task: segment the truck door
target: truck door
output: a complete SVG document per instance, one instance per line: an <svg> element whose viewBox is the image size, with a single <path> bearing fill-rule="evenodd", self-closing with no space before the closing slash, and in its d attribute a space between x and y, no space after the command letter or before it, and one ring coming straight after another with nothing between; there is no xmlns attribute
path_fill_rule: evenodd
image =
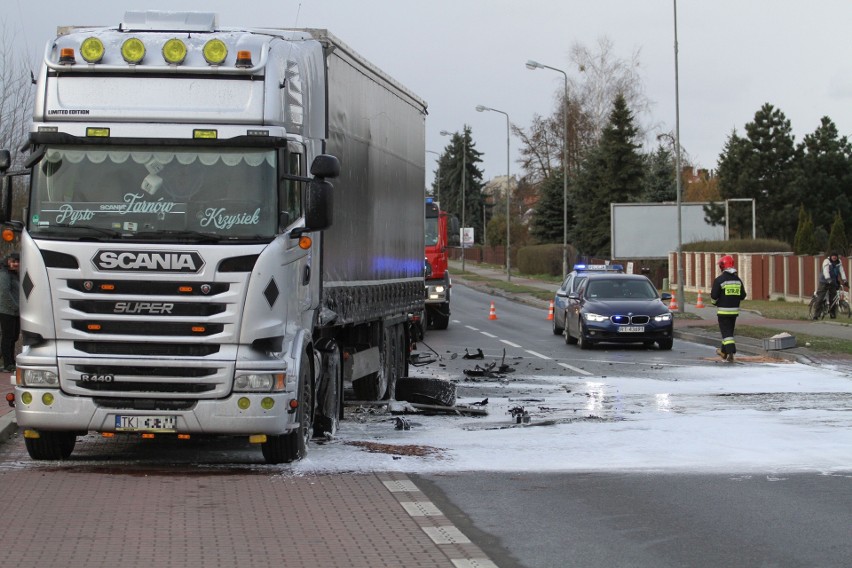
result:
<svg viewBox="0 0 852 568"><path fill-rule="evenodd" d="M294 281L291 281L296 310L303 313L317 307L319 302L319 261L315 262L314 251L318 250L316 243L306 249L301 248L299 238L287 238L286 253L287 263L294 263L291 267ZM306 184L279 176L279 229L286 234L295 228L303 226L303 199ZM280 173L295 176L307 176L306 153L304 144L290 141L280 156ZM320 236L316 234L310 237L317 243Z"/></svg>

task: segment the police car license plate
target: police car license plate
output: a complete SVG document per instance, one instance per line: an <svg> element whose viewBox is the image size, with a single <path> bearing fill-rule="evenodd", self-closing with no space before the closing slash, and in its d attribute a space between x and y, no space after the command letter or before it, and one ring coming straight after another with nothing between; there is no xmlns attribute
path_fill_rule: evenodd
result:
<svg viewBox="0 0 852 568"><path fill-rule="evenodd" d="M644 326L623 326L618 328L618 333L642 333L646 330Z"/></svg>
<svg viewBox="0 0 852 568"><path fill-rule="evenodd" d="M135 431L158 432L176 432L176 416L137 416L115 415L115 425L116 431Z"/></svg>

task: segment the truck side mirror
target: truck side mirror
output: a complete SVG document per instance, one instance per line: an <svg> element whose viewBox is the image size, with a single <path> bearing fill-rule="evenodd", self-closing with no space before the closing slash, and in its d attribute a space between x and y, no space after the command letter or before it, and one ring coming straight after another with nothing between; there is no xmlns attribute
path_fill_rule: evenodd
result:
<svg viewBox="0 0 852 568"><path fill-rule="evenodd" d="M0 152L0 173L5 173L9 168L11 164L11 158L9 150L3 148Z"/></svg>
<svg viewBox="0 0 852 568"><path fill-rule="evenodd" d="M337 178L340 174L340 164L338 159L334 156L326 154L323 154L316 156L311 165L310 174L318 178Z"/></svg>
<svg viewBox="0 0 852 568"><path fill-rule="evenodd" d="M315 178L309 183L306 191L305 212L305 225L308 230L324 230L331 226L333 219L333 184L320 178Z"/></svg>
<svg viewBox="0 0 852 568"><path fill-rule="evenodd" d="M310 173L315 177L308 185L306 192L305 209L305 225L308 230L324 230L331 226L333 219L333 185L325 178L337 178L340 173L340 162L334 155L322 154L315 157L310 168Z"/></svg>

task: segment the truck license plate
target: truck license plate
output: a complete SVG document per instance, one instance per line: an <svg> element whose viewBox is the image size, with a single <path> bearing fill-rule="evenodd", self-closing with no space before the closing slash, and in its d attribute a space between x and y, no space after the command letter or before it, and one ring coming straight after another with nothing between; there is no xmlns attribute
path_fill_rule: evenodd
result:
<svg viewBox="0 0 852 568"><path fill-rule="evenodd" d="M618 333L643 333L645 330L644 326L623 326L618 328Z"/></svg>
<svg viewBox="0 0 852 568"><path fill-rule="evenodd" d="M176 432L176 416L138 416L116 415L115 420L115 425L116 431L137 431L160 432Z"/></svg>

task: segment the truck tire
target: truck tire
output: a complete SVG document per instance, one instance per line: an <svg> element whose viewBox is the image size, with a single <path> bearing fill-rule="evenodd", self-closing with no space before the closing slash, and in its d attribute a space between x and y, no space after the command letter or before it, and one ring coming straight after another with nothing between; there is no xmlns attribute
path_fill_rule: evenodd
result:
<svg viewBox="0 0 852 568"><path fill-rule="evenodd" d="M404 372L407 349L404 344L404 330L402 324L398 324L385 328L382 333L380 360L380 371L366 376L353 381L353 389L357 399L365 401L375 401L392 399L395 393L396 380Z"/></svg>
<svg viewBox="0 0 852 568"><path fill-rule="evenodd" d="M401 400L415 403L448 406L454 406L456 402L456 384L447 380L428 377L404 377L397 380L397 400Z"/></svg>
<svg viewBox="0 0 852 568"><path fill-rule="evenodd" d="M266 462L270 464L289 463L307 457L307 445L313 431L312 417L313 397L311 358L309 353L303 351L299 371L299 386L298 403L296 414L298 428L282 435L267 435L267 441L261 444L262 452Z"/></svg>
<svg viewBox="0 0 852 568"><path fill-rule="evenodd" d="M429 320L430 328L438 330L446 330L448 327L450 316L450 308L449 303L444 303L437 306L427 308L429 316Z"/></svg>
<svg viewBox="0 0 852 568"><path fill-rule="evenodd" d="M31 458L35 460L63 460L70 457L76 444L76 435L72 432L46 432L42 431L39 438L25 438L25 442L26 448Z"/></svg>
<svg viewBox="0 0 852 568"><path fill-rule="evenodd" d="M341 403L343 396L343 364L341 354L336 342L332 340L322 340L316 345L321 357L321 372L318 373L320 384L317 390L318 404L313 426L314 430L314 437L323 437L327 435L334 435L337 431L343 411L343 407Z"/></svg>

